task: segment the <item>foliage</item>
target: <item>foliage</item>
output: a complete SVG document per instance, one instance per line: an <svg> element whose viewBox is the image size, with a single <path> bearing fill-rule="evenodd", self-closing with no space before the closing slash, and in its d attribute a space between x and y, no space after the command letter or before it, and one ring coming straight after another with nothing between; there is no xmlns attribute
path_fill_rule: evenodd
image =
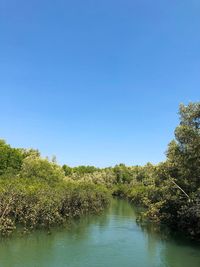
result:
<svg viewBox="0 0 200 267"><path fill-rule="evenodd" d="M59 180L63 180L65 176L64 171L61 167L53 162L48 161L47 159L43 159L37 156L33 155L26 157L23 161L21 169L20 174L22 177L32 179L36 177L42 180L46 180L50 182L54 182Z"/></svg>
<svg viewBox="0 0 200 267"><path fill-rule="evenodd" d="M105 188L96 186L90 183L78 183L62 181L52 184L48 183L43 180L33 178L31 181L29 178L15 178L11 177L10 179L0 179L0 232L4 235L11 234L18 224L22 225L25 231L38 227L45 227L47 229L56 224L63 224L68 218L77 217L90 212L98 212L104 208L108 203L109 199L109 195Z"/></svg>
<svg viewBox="0 0 200 267"><path fill-rule="evenodd" d="M47 159L42 159L38 151L31 149L29 150L12 148L3 141L0 141L0 234L7 235L11 233L16 229L17 225L22 225L25 232L38 227L42 227L49 228L56 224L62 224L70 218L80 216L87 213L96 212L100 211L108 204L110 195L105 187L86 181L75 181L66 177L66 168L61 167L55 163L55 160L52 162ZM92 171L92 168L81 168L75 173L84 172Z"/></svg>
<svg viewBox="0 0 200 267"><path fill-rule="evenodd" d="M0 175L10 172L18 172L20 169L22 164L23 156L20 149L12 148L3 140L0 139Z"/></svg>
<svg viewBox="0 0 200 267"><path fill-rule="evenodd" d="M154 170L154 182L155 186L144 188L140 192L141 188L133 189L133 193L128 196L134 201L135 199L147 207L146 216L151 219L166 224L172 228L183 232L188 235L192 236L193 238L200 239L200 233L199 229L200 223L199 203L200 181L200 103L190 103L188 106L180 105L180 109L179 113L180 117L180 124L175 130L175 139L169 145L166 153L167 157L166 161L158 165Z"/></svg>

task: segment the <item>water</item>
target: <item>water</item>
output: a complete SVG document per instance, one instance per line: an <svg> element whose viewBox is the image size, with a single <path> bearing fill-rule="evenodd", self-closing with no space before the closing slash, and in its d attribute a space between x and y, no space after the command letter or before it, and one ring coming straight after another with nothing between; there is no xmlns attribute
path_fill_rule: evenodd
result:
<svg viewBox="0 0 200 267"><path fill-rule="evenodd" d="M28 236L20 237L18 236L11 239L2 240L0 243L0 266L3 267L112 267L110 266L119 267L200 267L200 247L191 242L185 241L179 238L165 238L160 234L156 234L151 227L140 227L135 221L136 216L134 210L128 202L121 200L113 200L111 205L104 213L99 216L88 216L79 220L73 221L71 226L66 229L54 229L50 235L43 231L37 231Z"/></svg>

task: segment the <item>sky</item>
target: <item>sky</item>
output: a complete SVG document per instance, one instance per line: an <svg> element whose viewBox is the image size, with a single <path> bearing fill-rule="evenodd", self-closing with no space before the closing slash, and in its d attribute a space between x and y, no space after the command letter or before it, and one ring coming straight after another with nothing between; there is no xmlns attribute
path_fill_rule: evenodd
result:
<svg viewBox="0 0 200 267"><path fill-rule="evenodd" d="M58 163L72 166L81 165L112 166L119 163L130 165L142 165L148 162L157 163L164 160L168 144L174 137L174 129L179 124L178 109L180 103L186 104L200 100L200 0L194 0L96 0L55 0L0 0L0 137L15 147L38 148L44 156L56 155Z"/></svg>

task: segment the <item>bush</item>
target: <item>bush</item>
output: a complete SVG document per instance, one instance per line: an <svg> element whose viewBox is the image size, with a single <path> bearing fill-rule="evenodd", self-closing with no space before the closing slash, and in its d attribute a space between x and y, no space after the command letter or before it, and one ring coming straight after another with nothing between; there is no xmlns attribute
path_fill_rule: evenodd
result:
<svg viewBox="0 0 200 267"><path fill-rule="evenodd" d="M3 235L11 234L18 224L23 226L24 230L28 230L39 227L44 227L49 229L51 226L64 223L68 218L77 217L87 213L96 213L102 210L109 202L109 193L105 188L86 183L79 183L60 181L53 185L50 184L45 181L39 181L38 179L20 178L11 178L6 180L0 178L0 233Z"/></svg>

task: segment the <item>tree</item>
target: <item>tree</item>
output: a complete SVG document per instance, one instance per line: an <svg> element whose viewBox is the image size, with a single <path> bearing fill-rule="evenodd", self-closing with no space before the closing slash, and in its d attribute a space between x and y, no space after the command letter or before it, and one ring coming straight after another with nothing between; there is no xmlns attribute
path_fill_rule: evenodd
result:
<svg viewBox="0 0 200 267"><path fill-rule="evenodd" d="M45 159L40 158L35 156L28 156L30 157L26 157L23 161L22 168L20 175L23 177L28 178L37 178L51 182L58 181L64 179L64 170L58 165Z"/></svg>
<svg viewBox="0 0 200 267"><path fill-rule="evenodd" d="M167 153L167 157L171 167L171 171L174 173L173 178L176 178L179 183L191 191L200 186L200 103L190 103L188 106L180 105L180 111L179 109L180 118L180 122L179 126L175 130L175 139L169 145Z"/></svg>
<svg viewBox="0 0 200 267"><path fill-rule="evenodd" d="M11 146L7 144L6 143L4 140L0 140L0 175L11 172L11 173L15 173L19 171L20 170L22 165L22 161L24 157L23 154L20 149L16 148L11 148Z"/></svg>
<svg viewBox="0 0 200 267"><path fill-rule="evenodd" d="M133 178L133 173L130 168L121 163L121 164L115 166L114 169L113 169L116 176L116 182L119 183L129 183Z"/></svg>
<svg viewBox="0 0 200 267"><path fill-rule="evenodd" d="M65 173L65 176L68 176L72 174L72 168L65 164L62 166L62 167Z"/></svg>

